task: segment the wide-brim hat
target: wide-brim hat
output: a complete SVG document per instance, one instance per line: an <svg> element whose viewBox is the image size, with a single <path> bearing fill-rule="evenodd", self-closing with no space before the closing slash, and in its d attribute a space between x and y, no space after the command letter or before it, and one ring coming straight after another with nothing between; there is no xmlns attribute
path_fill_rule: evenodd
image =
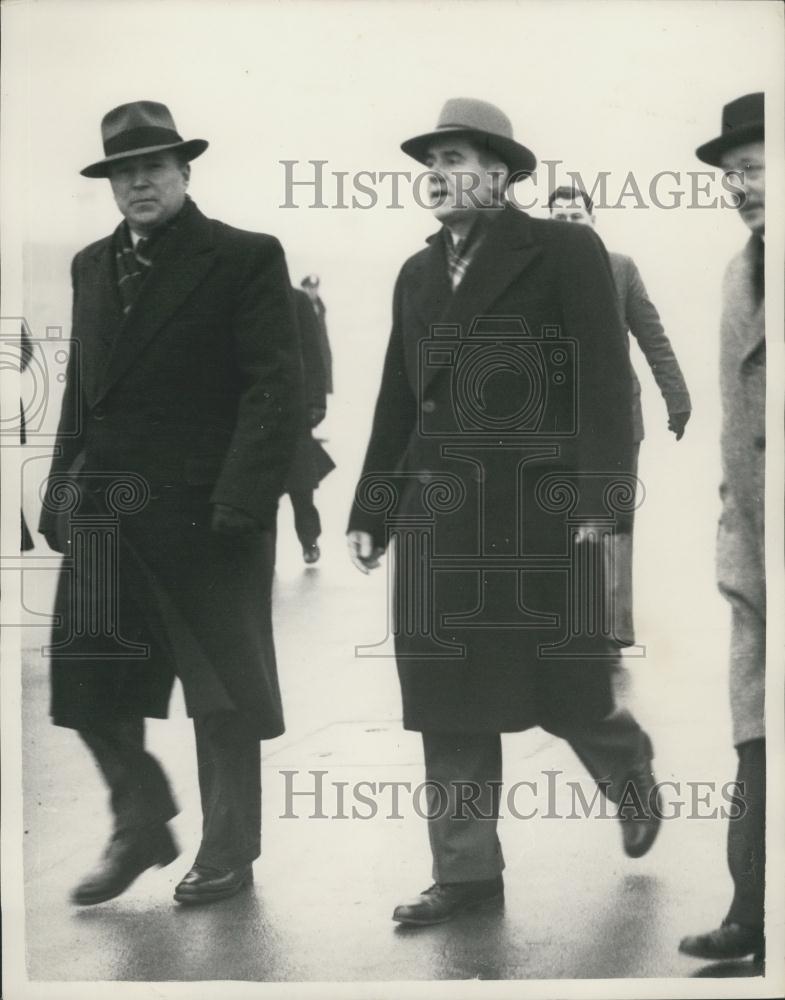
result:
<svg viewBox="0 0 785 1000"><path fill-rule="evenodd" d="M83 176L91 178L107 177L111 166L118 161L132 157L168 150L178 150L184 158L190 161L202 154L210 144L204 139L183 140L177 130L172 116L167 107L161 103L150 101L138 101L119 106L108 112L102 120L101 129L105 158L79 171Z"/></svg>
<svg viewBox="0 0 785 1000"><path fill-rule="evenodd" d="M696 155L701 161L716 167L721 166L722 155L729 150L740 145L764 138L764 92L755 92L741 97L725 105L722 112L721 135L697 148Z"/></svg>
<svg viewBox="0 0 785 1000"><path fill-rule="evenodd" d="M434 139L442 139L449 135L472 139L482 147L494 152L508 167L512 174L533 172L537 163L534 153L514 139L512 125L506 114L493 104L473 98L454 98L446 101L439 116L435 130L412 138L401 144L401 150L423 164L429 148Z"/></svg>

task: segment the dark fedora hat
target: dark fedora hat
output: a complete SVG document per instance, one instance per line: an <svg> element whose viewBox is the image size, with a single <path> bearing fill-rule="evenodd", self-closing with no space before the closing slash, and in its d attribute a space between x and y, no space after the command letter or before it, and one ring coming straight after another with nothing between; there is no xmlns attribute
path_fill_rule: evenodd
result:
<svg viewBox="0 0 785 1000"><path fill-rule="evenodd" d="M402 143L401 150L422 163L433 140L452 136L472 139L497 154L513 173L522 172L530 173L535 169L537 161L533 152L514 140L512 125L506 114L493 104L473 98L451 98L444 104L435 130L415 137Z"/></svg>
<svg viewBox="0 0 785 1000"><path fill-rule="evenodd" d="M208 148L208 141L201 139L184 141L177 131L171 114L165 105L151 101L137 101L116 107L107 113L102 120L101 127L105 158L84 168L80 172L84 177L97 178L109 176L109 168L117 161L131 157L167 150L179 150L188 161L196 158Z"/></svg>
<svg viewBox="0 0 785 1000"><path fill-rule="evenodd" d="M755 92L741 97L725 105L722 114L721 135L697 148L696 155L701 161L714 166L721 166L721 157L726 151L748 142L764 138L764 92Z"/></svg>

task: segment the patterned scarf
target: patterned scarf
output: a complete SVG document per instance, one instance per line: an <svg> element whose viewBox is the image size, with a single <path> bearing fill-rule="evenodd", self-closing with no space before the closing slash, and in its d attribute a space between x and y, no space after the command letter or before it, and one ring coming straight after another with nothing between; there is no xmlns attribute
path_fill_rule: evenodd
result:
<svg viewBox="0 0 785 1000"><path fill-rule="evenodd" d="M186 195L186 201L182 209L171 220L148 236L140 238L134 246L127 223L119 227L115 244L115 257L118 288L124 315L128 314L138 295L145 278L153 266L154 261L166 239L176 228L177 224L189 207L190 200Z"/></svg>
<svg viewBox="0 0 785 1000"><path fill-rule="evenodd" d="M480 213L465 236L454 242L452 235L446 226L442 229L443 234L448 273L453 290L457 289L483 241L492 221L500 212Z"/></svg>

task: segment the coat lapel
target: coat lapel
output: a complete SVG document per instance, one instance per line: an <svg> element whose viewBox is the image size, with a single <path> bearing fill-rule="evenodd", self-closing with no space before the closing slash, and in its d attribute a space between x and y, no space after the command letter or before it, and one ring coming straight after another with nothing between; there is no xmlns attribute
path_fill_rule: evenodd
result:
<svg viewBox="0 0 785 1000"><path fill-rule="evenodd" d="M150 272L144 280L136 300L125 318L117 335L100 390L101 398L117 382L198 284L203 280L215 260L211 224L192 204L156 259Z"/></svg>
<svg viewBox="0 0 785 1000"><path fill-rule="evenodd" d="M103 374L123 323L123 314L117 286L114 258L114 237L109 237L97 246L88 261L78 289L78 334L80 342L83 388L88 404L93 406L100 395Z"/></svg>
<svg viewBox="0 0 785 1000"><path fill-rule="evenodd" d="M475 319L485 315L502 293L530 264L541 252L541 247L533 240L528 215L508 206L492 225L456 290L445 299L441 311L430 313L430 323L438 322L442 324L459 326L463 335L467 333ZM422 389L426 388L440 369L430 368L423 373ZM442 270L446 275L446 264L442 263ZM449 290L449 280L445 279Z"/></svg>

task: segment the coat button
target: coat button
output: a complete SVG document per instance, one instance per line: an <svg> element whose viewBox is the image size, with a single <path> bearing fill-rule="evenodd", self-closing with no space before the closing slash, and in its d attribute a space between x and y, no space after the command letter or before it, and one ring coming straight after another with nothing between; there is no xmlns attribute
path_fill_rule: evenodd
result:
<svg viewBox="0 0 785 1000"><path fill-rule="evenodd" d="M99 406L94 409L92 414L93 418L100 421L104 419L106 415L105 409Z"/></svg>
<svg viewBox="0 0 785 1000"><path fill-rule="evenodd" d="M432 474L428 472L423 472L419 474L418 473L417 478L418 482L422 485L428 485L432 480Z"/></svg>
<svg viewBox="0 0 785 1000"><path fill-rule="evenodd" d="M760 450L765 450L765 437L761 435L755 437L754 442L755 447Z"/></svg>
<svg viewBox="0 0 785 1000"><path fill-rule="evenodd" d="M422 406L422 411L426 413L433 413L436 409L436 403L432 400L428 399L423 401Z"/></svg>

